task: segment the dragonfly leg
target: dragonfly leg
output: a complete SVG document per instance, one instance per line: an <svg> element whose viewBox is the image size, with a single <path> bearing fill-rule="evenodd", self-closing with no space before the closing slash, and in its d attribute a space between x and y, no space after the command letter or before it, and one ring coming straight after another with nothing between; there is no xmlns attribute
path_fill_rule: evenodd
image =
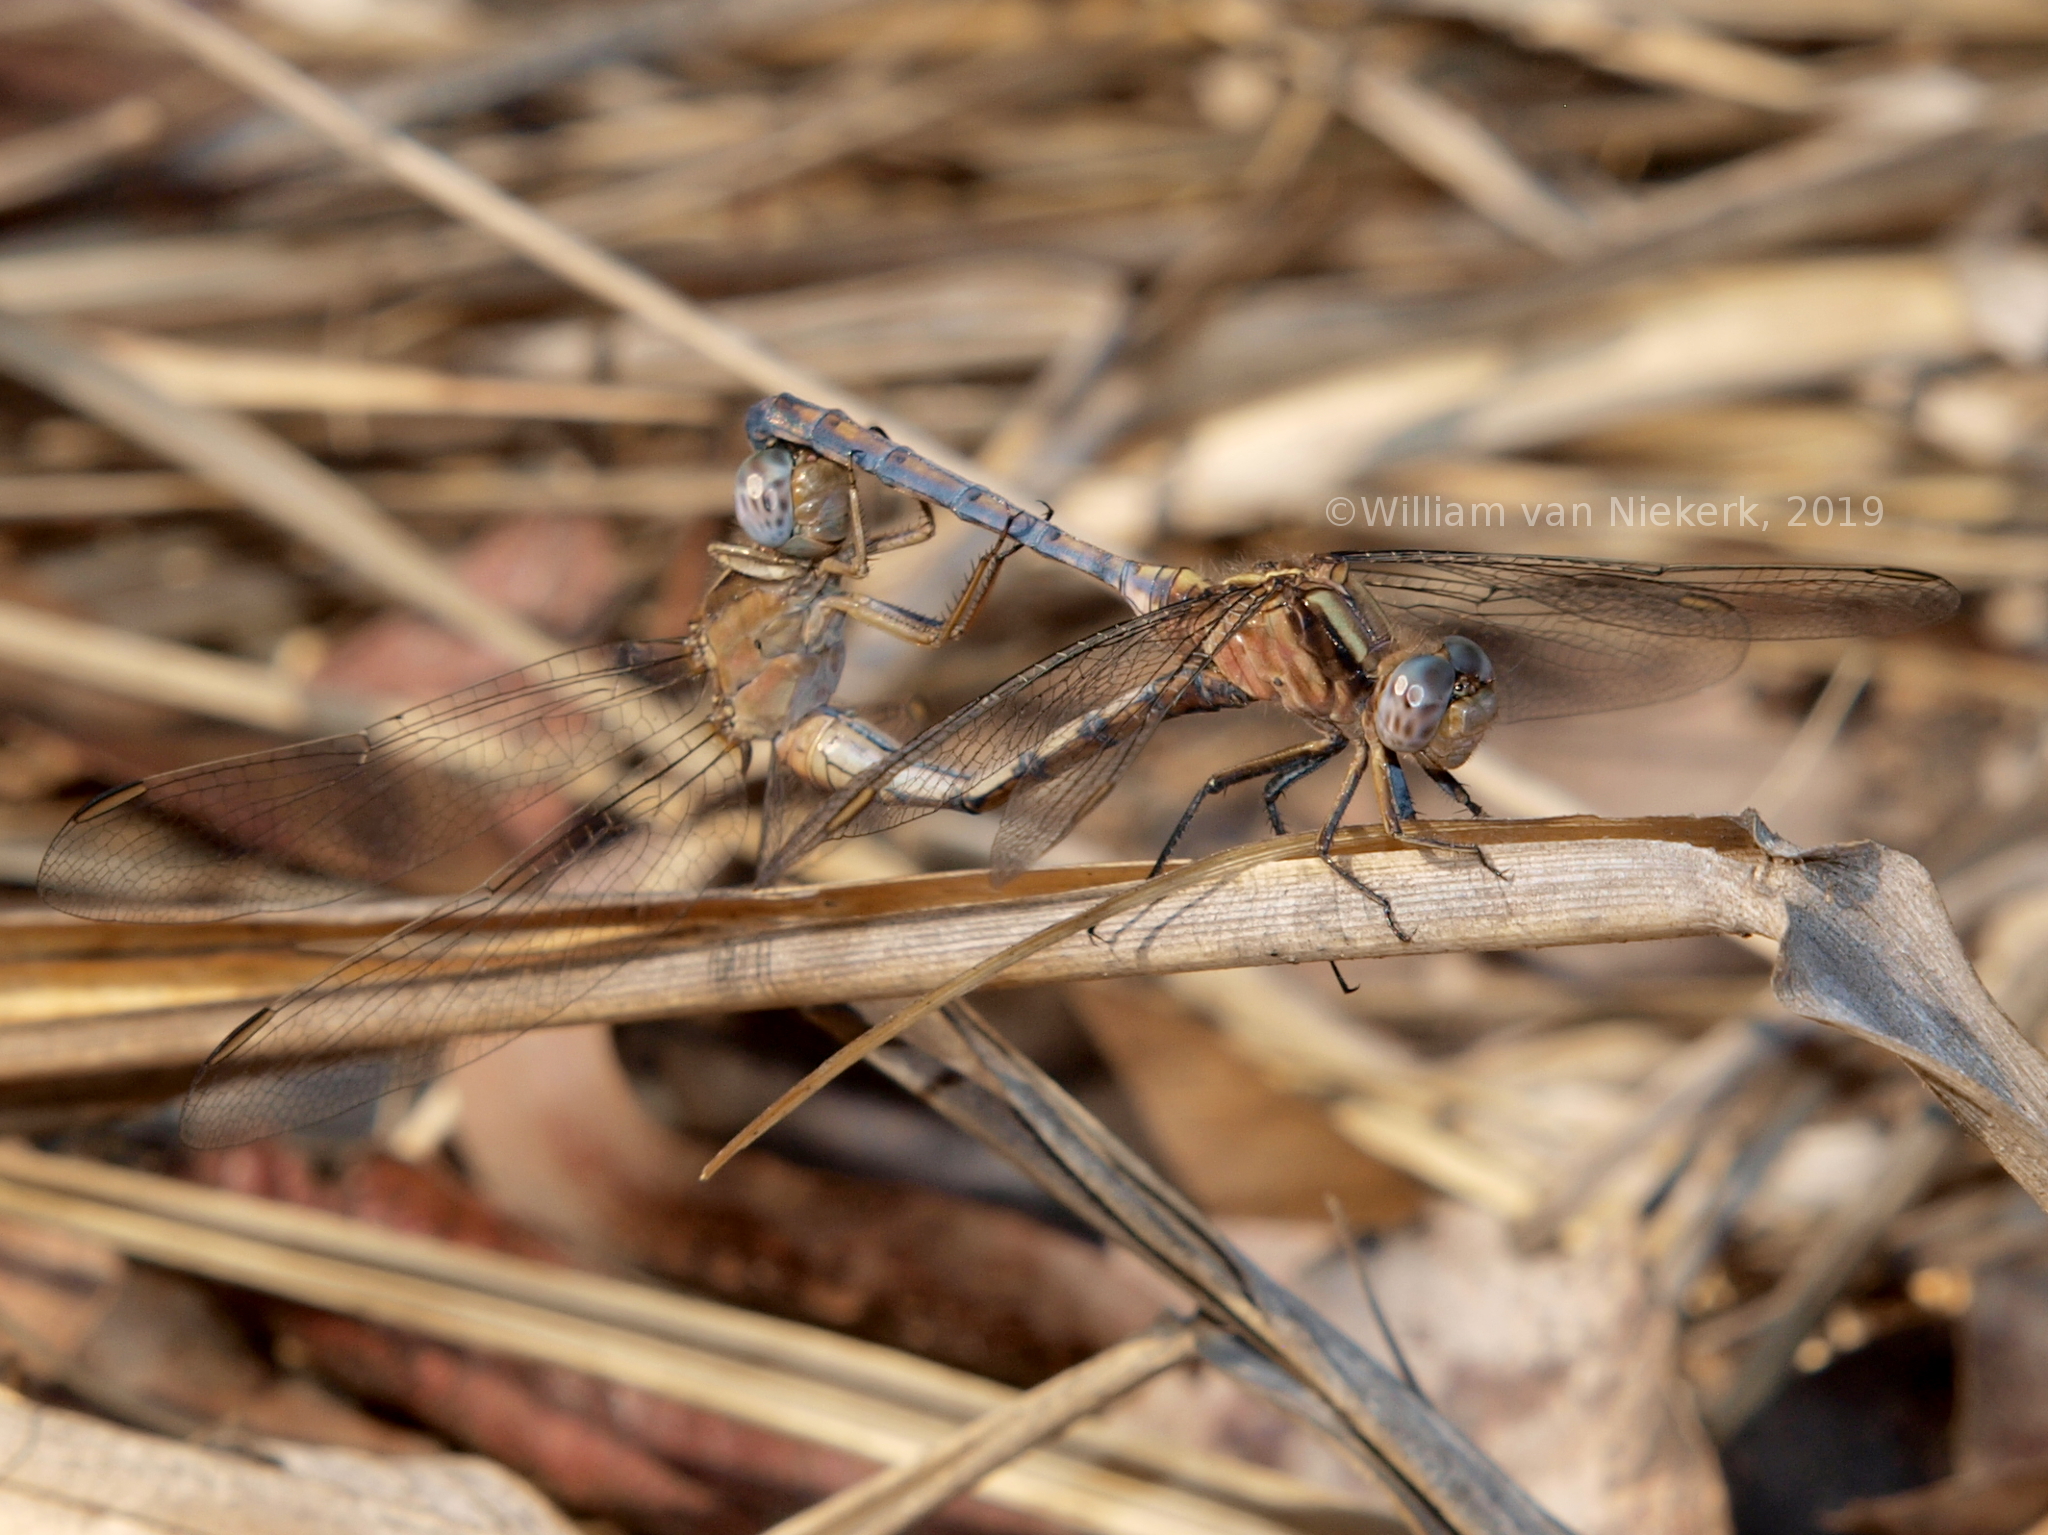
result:
<svg viewBox="0 0 2048 1535"><path fill-rule="evenodd" d="M928 501L916 498L918 521L911 526L871 539L866 546L870 554L879 554L924 543L934 536L937 524L934 509Z"/></svg>
<svg viewBox="0 0 2048 1535"><path fill-rule="evenodd" d="M1483 818L1487 814L1460 781L1448 770L1425 768L1430 777L1473 816ZM1483 846L1473 844L1481 865L1498 878L1505 880L1507 876L1493 862Z"/></svg>
<svg viewBox="0 0 2048 1535"><path fill-rule="evenodd" d="M1407 840L1408 834L1406 828L1419 819L1413 801L1404 770L1398 760L1390 752L1385 759L1384 771L1385 789L1383 808L1391 811L1391 821L1384 820L1391 835Z"/></svg>
<svg viewBox="0 0 2048 1535"><path fill-rule="evenodd" d="M857 484L849 473L847 480L850 514L849 542L852 546L851 554L846 556L835 553L820 560L817 567L826 573L860 579L868 573L871 548Z"/></svg>
<svg viewBox="0 0 2048 1535"><path fill-rule="evenodd" d="M1024 546L1005 536L978 559L966 585L947 617L937 618L861 594L839 592L823 599L821 605L920 646L933 647L953 641L971 623L988 597L1002 564ZM924 525L909 542L920 542L931 536L933 524L930 507L920 502ZM868 547L872 553L903 546L881 539Z"/></svg>
<svg viewBox="0 0 2048 1535"><path fill-rule="evenodd" d="M1485 817L1486 813L1460 781L1448 770L1425 766L1425 773L1448 795L1475 817Z"/></svg>
<svg viewBox="0 0 2048 1535"><path fill-rule="evenodd" d="M713 543L708 550L709 556L723 568L756 580L772 582L797 578L812 568L809 563L754 547L724 543Z"/></svg>
<svg viewBox="0 0 2048 1535"><path fill-rule="evenodd" d="M842 613L860 623L920 646L936 646L949 637L949 622L871 596L842 592L820 599L819 607Z"/></svg>
<svg viewBox="0 0 2048 1535"><path fill-rule="evenodd" d="M1482 867L1499 879L1506 878L1483 846L1438 837L1415 829L1418 819L1404 769L1391 753L1387 753L1377 775L1381 798L1383 826L1390 836L1408 845L1438 848L1475 857ZM1459 785L1458 796L1474 813L1479 813Z"/></svg>
<svg viewBox="0 0 2048 1535"><path fill-rule="evenodd" d="M1004 563L1023 548L1022 544L1005 535L997 540L976 562L967 584L956 601L941 631L941 640L948 640L962 632L973 620L985 602Z"/></svg>
<svg viewBox="0 0 2048 1535"><path fill-rule="evenodd" d="M1353 799L1369 771L1375 773L1376 785L1384 783L1382 750L1375 745L1355 750L1336 803L1318 835L1316 850L1318 858L1337 875L1377 905L1391 930L1402 943L1412 942L1412 937L1396 919L1391 901L1386 896L1366 885L1356 874L1337 863L1332 854L1334 840Z"/></svg>
<svg viewBox="0 0 2048 1535"><path fill-rule="evenodd" d="M1243 763L1209 778L1192 798L1160 852L1148 877L1156 877L1164 868L1176 845L1188 830L1206 799L1238 784L1257 778L1271 776L1280 788L1267 787L1266 799L1269 815L1277 816L1274 806L1279 791L1327 762L1344 744L1341 737L1293 745Z"/></svg>
<svg viewBox="0 0 2048 1535"><path fill-rule="evenodd" d="M1307 756L1275 773L1264 788L1262 796L1269 822L1276 836L1286 836L1286 829L1279 810L1279 799L1289 788L1321 767L1344 746L1342 736L1332 736L1320 745L1325 749L1312 756Z"/></svg>

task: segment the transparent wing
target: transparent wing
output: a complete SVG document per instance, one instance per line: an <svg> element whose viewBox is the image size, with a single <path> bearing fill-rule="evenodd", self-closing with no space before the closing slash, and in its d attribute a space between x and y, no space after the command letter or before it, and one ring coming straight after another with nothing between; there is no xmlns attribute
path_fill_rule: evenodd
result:
<svg viewBox="0 0 2048 1535"><path fill-rule="evenodd" d="M235 1145L311 1125L457 1067L564 1013L628 959L658 941L672 925L638 919L627 899L635 894L694 895L745 846L745 753L706 723L671 742L658 767L645 771L561 825L484 885L373 943L241 1025L209 1057L187 1098L182 1127L187 1143L205 1148Z"/></svg>
<svg viewBox="0 0 2048 1535"><path fill-rule="evenodd" d="M1960 598L1950 583L1925 573L1896 569L1793 566L1664 566L1561 557L1391 551L1342 555L1346 585L1370 615L1376 604L1401 639L1463 632L1486 649L1497 671L1503 720L1541 718L1619 708L1680 696L1727 676L1739 664L1751 640L1897 633L1953 614Z"/></svg>
<svg viewBox="0 0 2048 1535"><path fill-rule="evenodd" d="M991 872L999 882L1026 866L1057 841L1102 797L1162 720L1220 684L1200 676L1212 655L1271 595L1247 588L1220 588L1110 627L1033 666L925 731L831 797L764 860L761 878L776 880L825 839L872 833L943 808L1002 811Z"/></svg>
<svg viewBox="0 0 2048 1535"><path fill-rule="evenodd" d="M81 809L55 838L43 861L38 888L61 911L104 920L207 920L321 904L416 869L561 792L602 791L644 763L659 763L702 720L705 680L688 645L667 641L578 649L394 715L361 732L175 770L113 791Z"/></svg>

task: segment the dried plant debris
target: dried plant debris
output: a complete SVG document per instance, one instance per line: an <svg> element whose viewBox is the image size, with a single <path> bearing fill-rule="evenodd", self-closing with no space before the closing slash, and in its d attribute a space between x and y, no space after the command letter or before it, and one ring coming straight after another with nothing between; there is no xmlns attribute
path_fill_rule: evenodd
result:
<svg viewBox="0 0 2048 1535"><path fill-rule="evenodd" d="M2048 1521L2042 1301L2048 1282L2048 161L2048 23L2024 3L1860 0L1167 0L15 0L0 6L0 1134L0 1259L0 1499L7 1528L742 1531L1381 1531L2020 1534ZM1392 550L1930 570L1961 589L1961 610L1917 631L1763 644L1712 687L1629 711L1504 723L1457 773L1486 822L1415 781L1429 834L1485 852L1390 843L1362 799L1329 853L1385 910L1316 861L1339 772L1289 786L1274 824L1249 783L1206 798L1159 883L1143 877L1210 775L1296 745L1302 721L1262 707L1167 721L1063 844L1007 885L995 818L940 814L826 844L788 888L741 888L878 740L902 741L1131 611L1057 562L1013 550L859 472L857 517L775 557L731 516L752 401L783 392L842 410L1076 539L1223 580L1259 561ZM357 1107L311 1130L284 1100L260 1124L306 1134L197 1156L178 1143L177 1103L223 1035L369 945L406 1028L378 1081L328 1039L267 1031ZM321 735L390 792L320 825L224 776L155 851L84 878L128 920L80 923L32 895L52 837L104 790ZM706 1184L703 1162L852 1040L871 1056ZM191 901L288 888L297 909L165 925L151 891L199 872ZM375 722L468 688L501 730L380 734ZM678 799L643 748L650 728L717 759ZM560 868L610 869L575 892L513 859L551 833ZM548 688L491 679L574 650ZM490 882L483 927L432 915ZM730 751L739 708L781 754Z"/></svg>
<svg viewBox="0 0 2048 1535"><path fill-rule="evenodd" d="M77 1527L80 1521L135 1531L238 1530L285 1527L314 1531L427 1532L565 1535L577 1528L527 1483L487 1458L436 1453L393 1455L264 1440L252 1455L135 1431L9 1393L4 1401L6 1430L12 1448L0 1499L11 1527L38 1531Z"/></svg>

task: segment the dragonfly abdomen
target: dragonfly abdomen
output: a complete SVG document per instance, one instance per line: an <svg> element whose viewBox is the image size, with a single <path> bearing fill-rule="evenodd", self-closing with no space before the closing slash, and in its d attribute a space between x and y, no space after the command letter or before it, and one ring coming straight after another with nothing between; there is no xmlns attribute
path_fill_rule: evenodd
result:
<svg viewBox="0 0 2048 1535"><path fill-rule="evenodd" d="M1024 785L1049 779L1122 743L1156 719L1161 700L1185 698L1202 678L1192 667L1184 667L1169 675L1130 689L1106 706L1087 711L1053 730L972 784L953 807L977 814L996 807ZM1206 700L1196 708L1216 708Z"/></svg>
<svg viewBox="0 0 2048 1535"><path fill-rule="evenodd" d="M898 748L898 743L876 727L854 715L830 706L818 707L776 738L774 749L779 762L805 782L822 789L836 791L882 763Z"/></svg>

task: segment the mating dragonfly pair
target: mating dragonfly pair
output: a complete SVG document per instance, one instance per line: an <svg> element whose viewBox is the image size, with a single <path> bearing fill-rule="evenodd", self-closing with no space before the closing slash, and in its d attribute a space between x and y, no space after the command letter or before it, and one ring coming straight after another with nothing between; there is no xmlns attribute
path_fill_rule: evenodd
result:
<svg viewBox="0 0 2048 1535"><path fill-rule="evenodd" d="M374 942L243 1023L211 1054L187 1099L182 1132L196 1146L233 1145L313 1124L430 1078L559 1014L663 929L620 938L622 900L694 895L745 850L749 758L767 753L758 877L776 881L829 838L869 833L939 809L1001 814L991 867L998 881L1037 859L1101 799L1166 718L1274 702L1305 723L1312 738L1214 775L1186 808L1160 864L1210 795L1258 778L1276 832L1286 788L1343 756L1345 781L1317 842L1323 860L1401 927L1391 906L1329 854L1348 806L1369 779L1386 829L1410 843L1437 843L1415 816L1403 764L1413 764L1477 814L1454 775L1493 723L1623 707L1678 696L1729 674L1751 640L1894 633L1953 613L1958 594L1941 578L1906 570L1755 566L1664 567L1570 558L1401 551L1316 556L1217 579L1104 551L843 416L783 395L755 405L734 499L742 542L712 546L723 573L684 636L577 650L396 715L359 733L183 769L111 791L77 812L46 854L39 887L54 907L113 920L203 920L315 905L397 879L506 825L555 810L560 819L485 884ZM1019 548L1065 564L1114 588L1135 615L1058 652L902 744L834 703L849 618L926 645L957 636ZM846 589L875 555L930 537L936 507L998 535L948 616L929 618ZM854 469L915 498L921 521L887 536L868 532ZM477 1016L490 1032L449 1040L449 1019ZM525 919L546 915L550 942L536 947Z"/></svg>

